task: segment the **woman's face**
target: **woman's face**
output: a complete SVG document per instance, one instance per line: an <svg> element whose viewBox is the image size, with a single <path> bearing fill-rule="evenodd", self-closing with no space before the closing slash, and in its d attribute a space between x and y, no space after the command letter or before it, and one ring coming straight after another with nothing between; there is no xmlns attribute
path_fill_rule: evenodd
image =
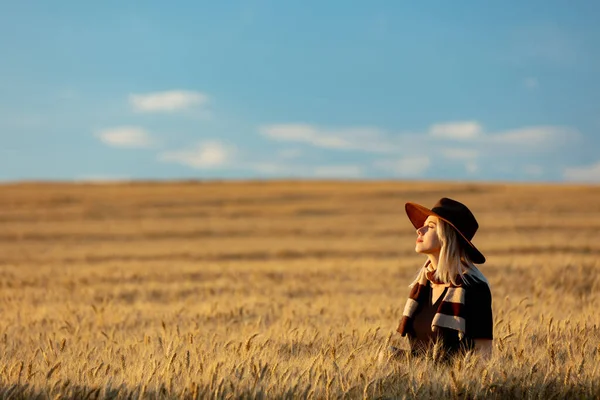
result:
<svg viewBox="0 0 600 400"><path fill-rule="evenodd" d="M429 216L426 220L424 224L421 228L417 229L417 237L415 251L422 254L439 254L441 247L441 242L438 236L437 231L438 218L434 216Z"/></svg>

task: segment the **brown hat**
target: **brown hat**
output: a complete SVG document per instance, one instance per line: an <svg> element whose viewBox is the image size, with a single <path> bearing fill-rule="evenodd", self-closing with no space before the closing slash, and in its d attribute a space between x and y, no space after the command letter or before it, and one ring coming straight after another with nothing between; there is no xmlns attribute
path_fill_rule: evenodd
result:
<svg viewBox="0 0 600 400"><path fill-rule="evenodd" d="M447 198L442 198L430 209L415 203L407 202L405 206L406 212L410 220L416 229L418 229L423 226L428 216L435 216L443 220L449 224L459 233L462 245L472 262L479 264L483 264L486 260L482 253L470 242L478 229L478 224L474 216L468 208L463 204L457 201Z"/></svg>

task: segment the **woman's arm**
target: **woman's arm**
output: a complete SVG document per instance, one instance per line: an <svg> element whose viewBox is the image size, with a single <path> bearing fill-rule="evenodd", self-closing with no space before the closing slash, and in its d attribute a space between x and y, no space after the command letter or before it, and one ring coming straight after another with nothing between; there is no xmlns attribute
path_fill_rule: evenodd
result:
<svg viewBox="0 0 600 400"><path fill-rule="evenodd" d="M477 354L481 356L482 360L488 360L492 357L493 343L493 325L492 302L491 292L488 284L481 282L472 286L467 293L467 308L468 312L466 317L467 321L467 335L474 339L474 349Z"/></svg>

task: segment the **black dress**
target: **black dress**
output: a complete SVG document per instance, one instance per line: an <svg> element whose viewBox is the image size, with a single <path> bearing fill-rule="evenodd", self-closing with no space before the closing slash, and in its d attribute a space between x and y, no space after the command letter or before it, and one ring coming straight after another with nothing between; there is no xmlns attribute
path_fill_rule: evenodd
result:
<svg viewBox="0 0 600 400"><path fill-rule="evenodd" d="M440 356L448 357L474 348L474 339L493 339L493 321L491 305L491 292L486 282L473 282L465 288L466 323L465 334L461 341L457 330L445 328L439 328L434 332L431 327L432 321L446 293L447 287L434 304L431 303L432 297L432 290L430 284L422 289L427 291L427 301L420 304L413 318L412 330L407 334L411 350L411 354L421 356L432 350L433 346L440 341Z"/></svg>

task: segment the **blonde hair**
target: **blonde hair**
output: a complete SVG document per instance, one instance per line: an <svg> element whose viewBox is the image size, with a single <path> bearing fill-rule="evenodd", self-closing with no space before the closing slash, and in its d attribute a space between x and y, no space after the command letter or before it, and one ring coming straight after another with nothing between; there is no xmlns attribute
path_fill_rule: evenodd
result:
<svg viewBox="0 0 600 400"><path fill-rule="evenodd" d="M466 279L470 278L488 283L486 278L470 259L467 253L460 242L459 235L451 225L439 218L438 217L436 232L441 243L439 258L434 275L437 280L449 284L458 285L457 279L458 275L464 283L468 285L472 279Z"/></svg>

